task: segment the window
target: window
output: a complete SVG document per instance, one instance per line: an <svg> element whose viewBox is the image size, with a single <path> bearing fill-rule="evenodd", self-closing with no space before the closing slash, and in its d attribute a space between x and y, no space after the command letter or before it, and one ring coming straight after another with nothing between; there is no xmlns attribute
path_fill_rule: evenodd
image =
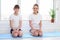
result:
<svg viewBox="0 0 60 40"><path fill-rule="evenodd" d="M1 0L1 20L8 20L10 15L13 13L13 9L14 5L15 5L17 4L17 0Z"/></svg>
<svg viewBox="0 0 60 40"><path fill-rule="evenodd" d="M49 13L50 9L53 9L53 0L40 0L39 5L40 11L39 9L41 16L42 14L42 20L50 20L50 18L51 18Z"/></svg>

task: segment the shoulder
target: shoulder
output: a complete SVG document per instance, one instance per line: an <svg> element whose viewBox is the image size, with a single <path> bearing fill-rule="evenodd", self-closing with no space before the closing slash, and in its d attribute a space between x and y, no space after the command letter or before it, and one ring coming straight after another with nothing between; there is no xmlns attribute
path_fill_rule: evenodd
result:
<svg viewBox="0 0 60 40"><path fill-rule="evenodd" d="M42 17L40 13L38 13L38 16Z"/></svg>
<svg viewBox="0 0 60 40"><path fill-rule="evenodd" d="M38 15L41 15L39 12Z"/></svg>
<svg viewBox="0 0 60 40"><path fill-rule="evenodd" d="M9 18L11 21L13 19L14 15L12 13Z"/></svg>
<svg viewBox="0 0 60 40"><path fill-rule="evenodd" d="M12 13L10 16L10 18L14 16Z"/></svg>
<svg viewBox="0 0 60 40"><path fill-rule="evenodd" d="M34 15L32 14L31 13L29 17L32 17Z"/></svg>
<svg viewBox="0 0 60 40"><path fill-rule="evenodd" d="M33 16L33 14L30 14L29 16L29 20L31 20Z"/></svg>
<svg viewBox="0 0 60 40"><path fill-rule="evenodd" d="M23 16L19 14L18 17L22 17Z"/></svg>
<svg viewBox="0 0 60 40"><path fill-rule="evenodd" d="M39 13L38 17L39 17L41 21L42 19L42 17L40 13Z"/></svg>
<svg viewBox="0 0 60 40"><path fill-rule="evenodd" d="M18 16L19 20L22 20L22 15L20 13Z"/></svg>

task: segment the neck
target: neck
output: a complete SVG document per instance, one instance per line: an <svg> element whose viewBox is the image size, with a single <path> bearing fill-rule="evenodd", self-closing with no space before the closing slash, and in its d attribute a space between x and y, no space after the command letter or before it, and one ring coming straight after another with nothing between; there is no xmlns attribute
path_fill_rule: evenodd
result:
<svg viewBox="0 0 60 40"><path fill-rule="evenodd" d="M39 13L35 12L33 13L36 15Z"/></svg>
<svg viewBox="0 0 60 40"><path fill-rule="evenodd" d="M15 13L13 14L17 16L18 14L19 13Z"/></svg>

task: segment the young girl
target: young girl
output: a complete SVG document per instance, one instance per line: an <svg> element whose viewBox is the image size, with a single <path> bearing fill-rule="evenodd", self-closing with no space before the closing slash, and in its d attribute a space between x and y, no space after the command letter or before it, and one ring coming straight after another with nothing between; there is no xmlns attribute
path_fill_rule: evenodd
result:
<svg viewBox="0 0 60 40"><path fill-rule="evenodd" d="M18 11L19 13L19 7L20 9L19 5L15 5L14 8L14 15L13 13L10 17L10 23L11 31L10 31L13 37L18 37L22 36L22 29L21 31L22 23L22 19L21 15L19 15Z"/></svg>
<svg viewBox="0 0 60 40"><path fill-rule="evenodd" d="M30 32L31 32L33 36L42 36L42 25L41 16L38 11L39 9L39 8L38 4L34 4L33 9L33 15L32 13L29 17L29 24L31 28Z"/></svg>

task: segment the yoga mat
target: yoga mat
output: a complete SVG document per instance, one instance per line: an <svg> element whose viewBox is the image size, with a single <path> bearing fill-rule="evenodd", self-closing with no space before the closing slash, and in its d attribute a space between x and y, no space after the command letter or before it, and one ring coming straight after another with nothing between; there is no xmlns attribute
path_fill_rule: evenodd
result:
<svg viewBox="0 0 60 40"><path fill-rule="evenodd" d="M42 39L43 38L48 37L60 37L60 32L47 32L43 33ZM24 33L22 37L17 37L20 38L34 38L34 36L33 36L29 33L25 33L25 35ZM0 38L9 38L7 39L12 38L14 38L10 35L12 34L0 34ZM41 38L40 36L39 38Z"/></svg>

